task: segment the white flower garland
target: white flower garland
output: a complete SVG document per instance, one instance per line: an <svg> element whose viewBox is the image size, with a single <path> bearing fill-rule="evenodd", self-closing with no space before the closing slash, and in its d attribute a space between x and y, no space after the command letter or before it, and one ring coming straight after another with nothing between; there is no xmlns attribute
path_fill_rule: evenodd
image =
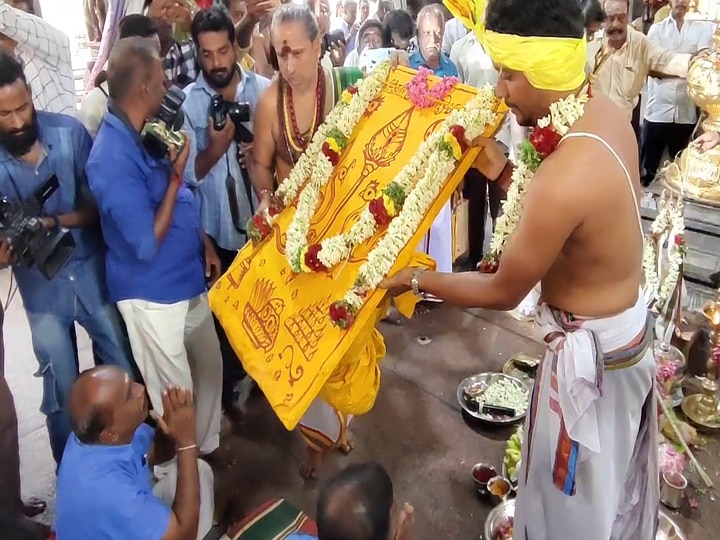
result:
<svg viewBox="0 0 720 540"><path fill-rule="evenodd" d="M519 159L511 177L512 181L508 189L507 196L502 205L502 214L497 220L495 230L490 243L488 258L498 261L511 236L515 230L520 220L526 194L536 169L532 168L533 164ZM538 126L542 128L551 128L562 137L567 133L572 126L584 113L584 109L588 99L588 94L584 91L580 96L570 95L551 104L549 114L538 121Z"/></svg>
<svg viewBox="0 0 720 540"><path fill-rule="evenodd" d="M441 144L453 125L458 125L464 128L466 141L472 141L482 135L488 125L496 119L496 113L492 110L495 102L493 89L488 86L481 90L462 109L451 112L441 126L428 140L426 146L421 146L424 152L428 152L426 163L421 167L420 162L425 156L414 157L409 164L401 170L396 181L407 182L419 171L424 170L422 177L418 179L414 187L407 195L401 210L397 216L391 221L385 234L368 256L367 261L359 268L357 282L345 295L342 300L358 311L362 306L367 292L374 290L390 271L395 263L401 250L406 246L419 227L429 209L449 177L455 169L458 161L448 156Z"/></svg>
<svg viewBox="0 0 720 540"><path fill-rule="evenodd" d="M295 213L286 233L286 257L292 269L298 271L297 255L305 246L311 220L315 213L321 191L331 177L334 167L330 160L322 153L322 147L332 130L339 130L346 137L350 137L355 127L367 109L369 105L383 89L390 67L389 63L383 63L368 77L358 81L355 93L349 103L335 107L327 117L324 123L319 127L306 150L300 157L288 177L281 183L276 192L286 208L300 192Z"/></svg>
<svg viewBox="0 0 720 540"><path fill-rule="evenodd" d="M680 269L684 260L684 224L682 204L670 200L660 207L658 214L652 224L649 233L644 239L643 266L645 281L645 291L656 300L656 306L658 310L662 310L675 288L680 277ZM658 259L660 248L658 241L659 237L666 231L670 232L668 239L670 246L668 250L668 259L669 267L662 282L658 273ZM680 242L675 241L679 236Z"/></svg>

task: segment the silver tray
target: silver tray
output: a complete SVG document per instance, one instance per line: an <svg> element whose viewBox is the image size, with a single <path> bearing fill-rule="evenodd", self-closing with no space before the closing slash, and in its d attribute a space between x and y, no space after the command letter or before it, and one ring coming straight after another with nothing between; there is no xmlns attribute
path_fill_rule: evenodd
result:
<svg viewBox="0 0 720 540"><path fill-rule="evenodd" d="M489 513L484 524L484 535L482 540L494 540L493 535L498 528L510 518L514 518L515 504L515 499L508 499L493 508ZM686 536L682 531L677 523L665 511L659 510L659 524L655 540L687 540Z"/></svg>
<svg viewBox="0 0 720 540"><path fill-rule="evenodd" d="M528 406L529 408L530 390L527 384L516 378L500 373L484 373L468 377L462 380L457 388L456 395L458 402L462 409L469 415L474 418L487 423L495 425L507 425L515 423L525 418L527 411L527 407L524 412L513 417L495 417L483 414L479 411L473 411L468 408L463 397L463 390L469 385L480 383L484 383L489 385L500 379L506 379L525 391L528 397Z"/></svg>

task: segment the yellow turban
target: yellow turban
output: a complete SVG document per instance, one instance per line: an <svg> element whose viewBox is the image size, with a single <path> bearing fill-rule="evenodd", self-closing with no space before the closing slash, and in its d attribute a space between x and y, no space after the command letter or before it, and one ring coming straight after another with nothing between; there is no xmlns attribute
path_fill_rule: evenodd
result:
<svg viewBox="0 0 720 540"><path fill-rule="evenodd" d="M533 87L544 90L567 91L580 87L585 80L586 54L587 43L585 38L533 37L505 34L487 30L485 26L485 11L488 0L444 0L444 3L451 13L467 27L474 31L479 40L495 63L512 70L522 72Z"/></svg>

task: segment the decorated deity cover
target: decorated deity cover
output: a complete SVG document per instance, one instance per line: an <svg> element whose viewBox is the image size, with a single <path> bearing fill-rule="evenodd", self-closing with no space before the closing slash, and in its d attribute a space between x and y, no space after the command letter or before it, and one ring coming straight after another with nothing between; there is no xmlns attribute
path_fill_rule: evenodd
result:
<svg viewBox="0 0 720 540"><path fill-rule="evenodd" d="M470 136L492 136L501 124L507 110L489 87L479 91L460 84L447 86L444 96L431 90L440 87L437 78L426 75L418 82L431 91L418 98L409 95L411 81L418 87L417 72L402 67L375 71L388 79L373 81L367 78L347 90L316 136L278 192L286 198L285 206L270 212L265 234L241 249L231 268L210 290L210 303L248 374L256 381L285 427L293 430L356 340L368 340L367 326L378 322L374 314L386 293L375 286L386 266L391 273L408 265L424 235L477 156L478 148L468 147ZM373 260L389 255L396 258L383 267ZM351 311L353 316L339 322L334 316ZM464 128L445 120L452 114ZM295 188L286 186L293 178L298 182ZM460 113L469 109L475 103L474 113ZM358 232L369 218L369 226Z"/></svg>

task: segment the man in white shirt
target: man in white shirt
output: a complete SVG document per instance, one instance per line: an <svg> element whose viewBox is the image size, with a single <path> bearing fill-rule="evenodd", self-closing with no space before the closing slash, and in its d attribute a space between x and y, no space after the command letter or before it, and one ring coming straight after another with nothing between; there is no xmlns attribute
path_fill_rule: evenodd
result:
<svg viewBox="0 0 720 540"><path fill-rule="evenodd" d="M452 18L445 23L445 32L443 36L442 48L442 52L449 55L451 52L453 45L463 37L468 34L469 30L458 18Z"/></svg>
<svg viewBox="0 0 720 540"><path fill-rule="evenodd" d="M641 164L643 172L642 181L644 185L649 185L654 179L666 148L671 160L689 143L697 120L697 110L689 96L685 79L670 77L651 77L647 81L647 102L642 133ZM674 52L696 54L701 50L710 48L715 25L709 22L685 19L690 0L671 0L671 15L659 23L653 24L648 33L648 40Z"/></svg>
<svg viewBox="0 0 720 540"><path fill-rule="evenodd" d="M477 170L471 167L466 174L464 180L463 195L468 201L468 241L469 247L468 256L470 267L475 268L482 258L485 237L486 201L489 201L490 213L493 224L499 215L504 194L497 182L490 182ZM467 85L481 88L488 84L496 86L499 72L494 68L492 60L476 37L475 32L470 32L456 42L451 48L450 59L456 65L460 80ZM511 122L509 116L495 138L510 150L513 146L510 126Z"/></svg>
<svg viewBox="0 0 720 540"><path fill-rule="evenodd" d="M38 110L71 115L76 114L75 87L71 59L69 38L62 32L38 17L12 7L4 0L0 0L0 44L10 53L16 56L23 64L26 80L32 91L33 102Z"/></svg>

